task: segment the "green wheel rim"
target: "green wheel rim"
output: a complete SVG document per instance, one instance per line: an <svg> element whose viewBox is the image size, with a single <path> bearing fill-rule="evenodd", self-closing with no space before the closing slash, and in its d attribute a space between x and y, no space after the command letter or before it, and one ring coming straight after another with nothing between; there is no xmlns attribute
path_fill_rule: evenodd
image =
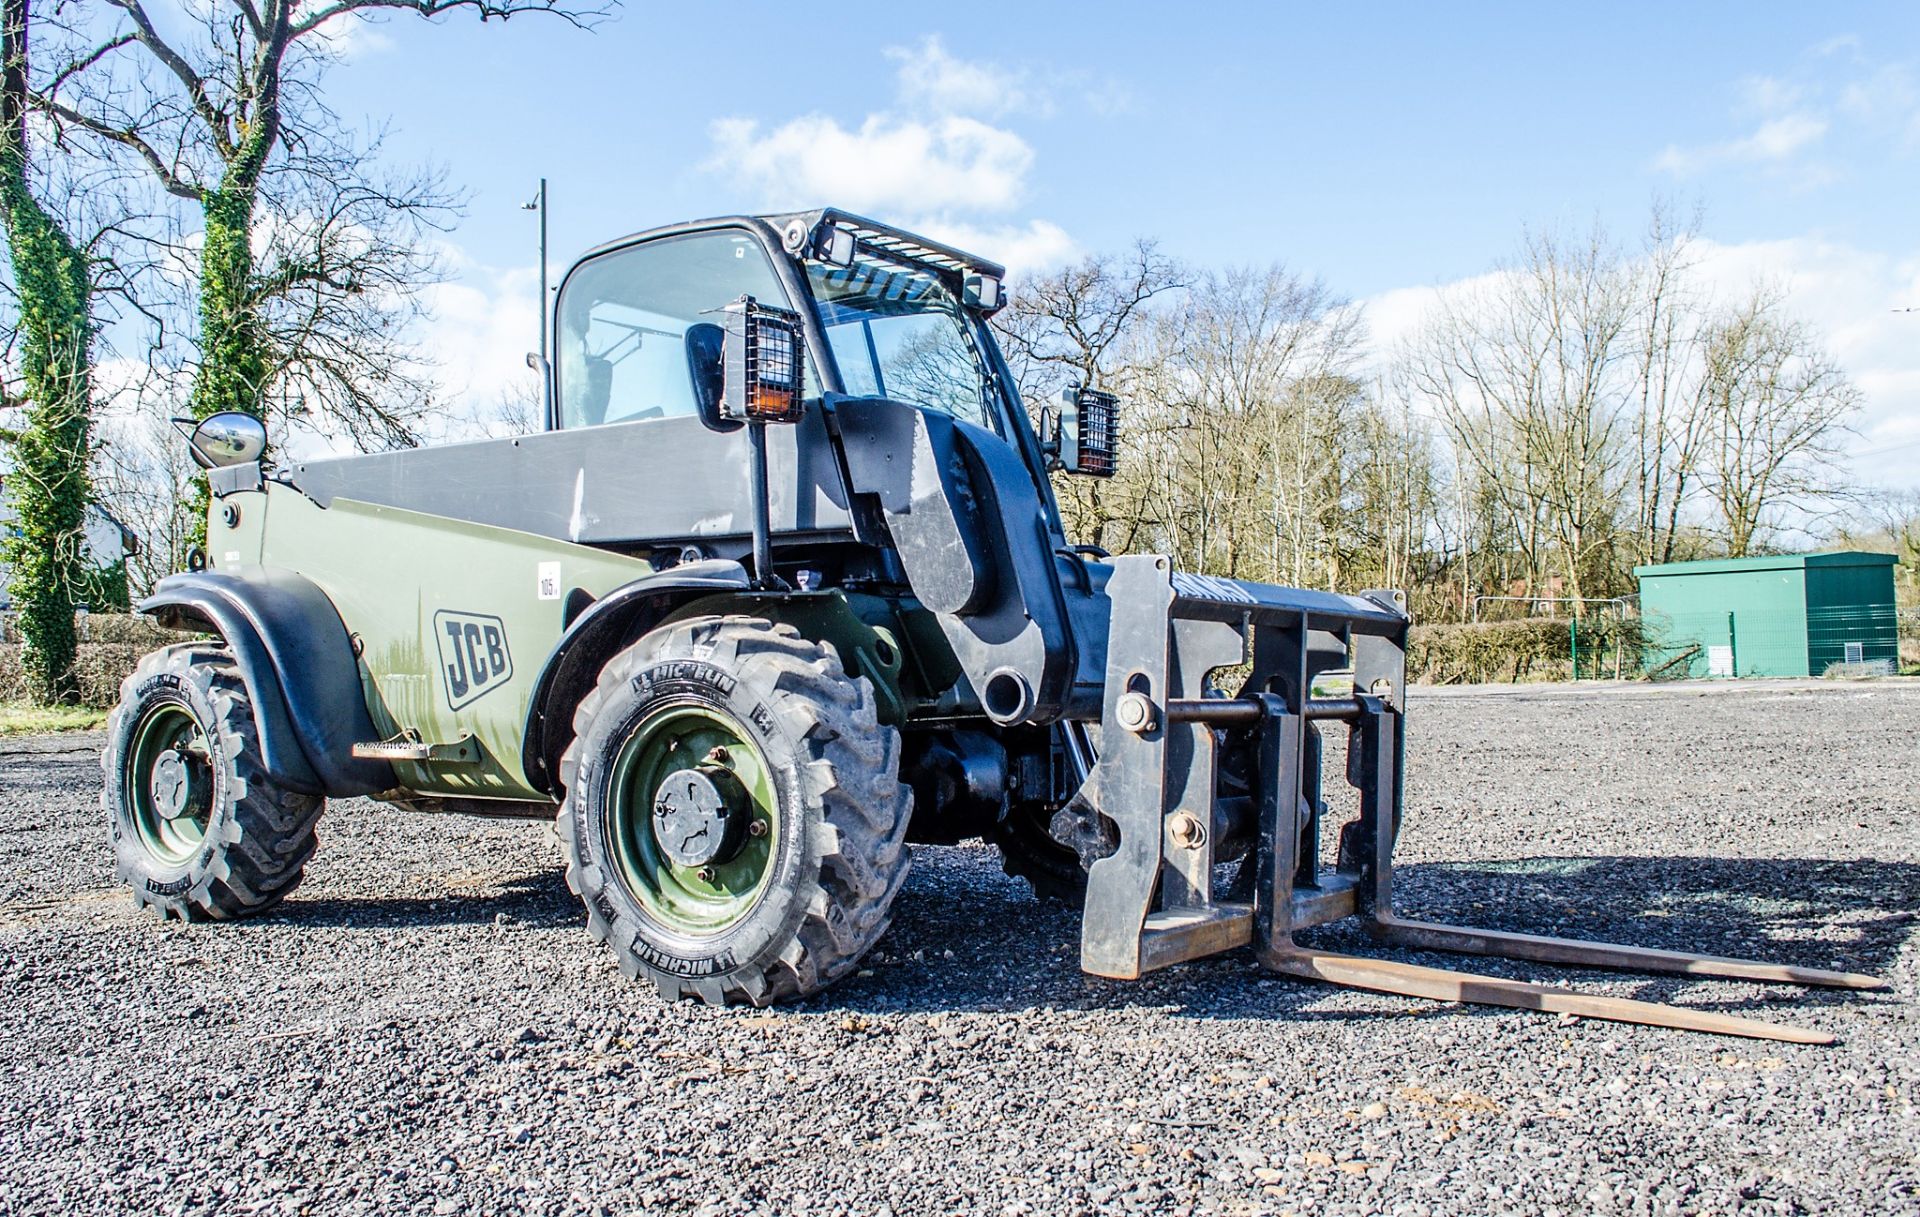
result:
<svg viewBox="0 0 1920 1217"><path fill-rule="evenodd" d="M664 708L644 718L622 745L612 768L607 815L613 858L624 886L657 923L681 934L698 937L719 934L740 921L755 907L768 884L780 826L778 800L770 771L760 750L742 736L728 717L704 707L683 705ZM739 780L749 803L748 830L735 853L703 867L682 866L667 855L655 834L653 813L655 794L669 775L710 762L717 749L724 755L723 765Z"/></svg>
<svg viewBox="0 0 1920 1217"><path fill-rule="evenodd" d="M165 864L178 865L190 861L203 846L211 819L213 782L206 734L186 707L168 703L149 708L135 727L124 779L135 828L146 851Z"/></svg>

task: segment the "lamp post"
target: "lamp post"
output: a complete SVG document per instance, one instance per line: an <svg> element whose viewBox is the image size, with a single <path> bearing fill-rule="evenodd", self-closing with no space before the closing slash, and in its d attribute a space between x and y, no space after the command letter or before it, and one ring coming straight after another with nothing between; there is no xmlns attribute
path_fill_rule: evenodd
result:
<svg viewBox="0 0 1920 1217"><path fill-rule="evenodd" d="M542 380L542 398L545 426L550 430L554 426L551 370L549 360L549 331L547 311L548 241L548 180L541 177L537 196L531 201L522 205L522 210L537 211L539 218L539 369Z"/></svg>

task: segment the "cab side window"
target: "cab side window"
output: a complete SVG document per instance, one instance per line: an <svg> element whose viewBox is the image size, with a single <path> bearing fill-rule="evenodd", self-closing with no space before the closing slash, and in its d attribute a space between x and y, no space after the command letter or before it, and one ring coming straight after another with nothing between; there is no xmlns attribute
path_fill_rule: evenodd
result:
<svg viewBox="0 0 1920 1217"><path fill-rule="evenodd" d="M720 324L724 307L744 294L780 306L787 300L761 245L746 233L723 231L656 240L596 257L575 269L567 279L558 305L557 384L562 427L573 428L697 413L687 351L688 329L699 324Z"/></svg>

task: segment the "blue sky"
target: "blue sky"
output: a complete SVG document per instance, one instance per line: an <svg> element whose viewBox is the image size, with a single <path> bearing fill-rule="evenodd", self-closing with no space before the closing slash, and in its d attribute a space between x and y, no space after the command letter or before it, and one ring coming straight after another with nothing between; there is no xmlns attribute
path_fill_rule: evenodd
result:
<svg viewBox="0 0 1920 1217"><path fill-rule="evenodd" d="M1019 268L1156 236L1168 252L1206 264L1286 262L1365 302L1384 343L1436 286L1481 273L1514 248L1524 225L1603 223L1630 238L1658 195L1703 207L1713 273L1730 284L1759 275L1784 284L1800 312L1819 323L1871 398L1859 448L1864 479L1907 482L1920 450L1920 311L1920 256L1920 9L1907 5L1384 6L1357 12L1265 4L1187 6L1023 4L658 5L634 1L592 34L529 17L503 25L396 18L353 35L327 95L344 118L391 122L395 156L436 161L471 195L467 218L451 236L460 279L442 294L437 336L482 392L505 373L512 333L532 330L533 221L517 208L543 174L552 180L555 270L586 246L624 232L699 215L836 202L967 241Z"/></svg>

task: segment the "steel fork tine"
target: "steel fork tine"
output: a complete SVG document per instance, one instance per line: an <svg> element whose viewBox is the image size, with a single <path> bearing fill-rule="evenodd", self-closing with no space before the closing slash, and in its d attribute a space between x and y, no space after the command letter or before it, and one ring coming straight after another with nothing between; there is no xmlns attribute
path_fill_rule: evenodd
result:
<svg viewBox="0 0 1920 1217"><path fill-rule="evenodd" d="M1481 976L1422 966L1321 951L1286 942L1260 952L1262 965L1276 971L1350 987L1431 1000L1483 1004L1550 1012L1628 1023L1804 1044L1824 1045L1834 1043L1833 1035L1823 1032L1637 1000L1599 996L1501 978Z"/></svg>
<svg viewBox="0 0 1920 1217"><path fill-rule="evenodd" d="M1750 960L1407 920L1389 915L1376 915L1371 932L1387 941L1416 948L1569 965L1862 990L1886 989L1886 981L1872 975L1783 965Z"/></svg>

